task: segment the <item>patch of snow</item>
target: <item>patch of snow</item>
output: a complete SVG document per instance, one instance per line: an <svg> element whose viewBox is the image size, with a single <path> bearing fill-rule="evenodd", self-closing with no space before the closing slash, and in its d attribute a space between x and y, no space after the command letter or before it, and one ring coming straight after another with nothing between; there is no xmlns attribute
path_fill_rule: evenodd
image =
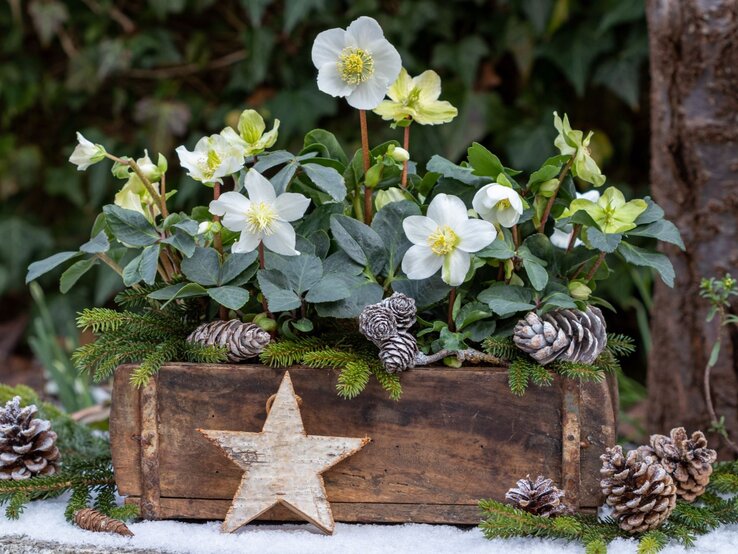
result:
<svg viewBox="0 0 738 554"><path fill-rule="evenodd" d="M479 529L437 525L413 524L391 525L366 525L338 523L333 536L324 536L308 524L257 524L247 525L235 534L222 534L219 529L220 522L188 523L173 521L152 521L128 524L135 537L129 539L114 535L84 531L66 522L63 515L67 497L30 503L19 520L13 522L0 515L0 536L25 535L32 539L54 541L68 545L95 545L99 547L157 549L165 552L189 554L225 554L230 553L287 554L291 553L308 554L384 554L418 552L438 554L452 553L485 554L497 553L508 554L579 554L583 552L581 545L559 541L549 541L531 538L487 541ZM698 539L695 549L688 550L676 545L666 548L663 554L734 554L738 552L738 525L724 527ZM635 554L636 542L632 540L617 540L611 544L608 551L612 554Z"/></svg>

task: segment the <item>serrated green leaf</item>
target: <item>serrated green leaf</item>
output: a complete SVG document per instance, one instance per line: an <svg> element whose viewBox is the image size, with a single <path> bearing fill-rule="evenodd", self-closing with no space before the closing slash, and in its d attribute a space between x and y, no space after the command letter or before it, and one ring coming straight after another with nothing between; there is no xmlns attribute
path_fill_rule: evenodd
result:
<svg viewBox="0 0 738 554"><path fill-rule="evenodd" d="M242 288L231 286L221 286L207 289L208 296L224 307L234 310L238 310L248 301L249 297L248 291Z"/></svg>

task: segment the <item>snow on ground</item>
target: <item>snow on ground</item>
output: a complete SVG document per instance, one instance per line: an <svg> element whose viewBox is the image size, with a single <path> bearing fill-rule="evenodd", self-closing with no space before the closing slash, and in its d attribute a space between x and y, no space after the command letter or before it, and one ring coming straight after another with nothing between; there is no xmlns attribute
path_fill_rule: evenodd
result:
<svg viewBox="0 0 738 554"><path fill-rule="evenodd" d="M128 524L135 537L129 538L85 531L66 523L64 516L65 498L47 501L31 503L18 521L11 521L0 516L0 537L10 535L24 535L33 539L55 541L69 545L95 545L112 549L124 547L132 548L159 549L165 552L195 554L228 554L232 553L285 554L295 553L304 554L381 554L422 552L437 554L453 553L556 554L582 553L584 549L577 544L536 539L486 540L478 529L415 524L393 525L371 525L337 524L334 535L329 537L321 534L308 525L249 525L232 535L220 534L219 522L189 523L170 521L145 522ZM695 554L738 554L738 525L733 525L699 538L695 549L688 551L676 545L663 550L665 554L690 553ZM609 552L613 554L635 554L637 544L633 541L618 540L610 546Z"/></svg>

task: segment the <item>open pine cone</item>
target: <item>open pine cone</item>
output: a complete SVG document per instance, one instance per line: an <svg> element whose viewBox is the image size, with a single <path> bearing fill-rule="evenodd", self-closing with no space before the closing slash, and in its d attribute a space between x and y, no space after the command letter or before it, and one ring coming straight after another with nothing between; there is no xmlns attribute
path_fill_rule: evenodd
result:
<svg viewBox="0 0 738 554"><path fill-rule="evenodd" d="M244 323L237 319L227 321L219 320L201 324L187 337L187 342L211 346L225 346L227 350L227 359L231 362L241 362L257 356L262 352L271 339L270 334L254 323Z"/></svg>
<svg viewBox="0 0 738 554"><path fill-rule="evenodd" d="M650 436L650 447L643 447L655 455L674 480L677 487L677 495L686 501L691 502L704 493L706 487L709 482L713 469L712 465L718 456L715 450L707 448L707 439L701 431L694 432L690 438L683 427L671 429L670 436L654 435Z"/></svg>
<svg viewBox="0 0 738 554"><path fill-rule="evenodd" d="M618 521L620 528L630 533L639 533L658 528L670 515L676 504L676 486L672 478L654 455L644 448L630 451L624 456L621 445L608 449L600 458L604 464L600 471L604 478L601 482L601 487L606 499L606 503L614 509L613 517Z"/></svg>
<svg viewBox="0 0 738 554"><path fill-rule="evenodd" d="M530 312L515 325L512 339L519 348L530 355L541 365L545 365L555 360L592 364L604 349L607 343L606 325L601 310L589 305L585 311L569 309L557 309L540 316L534 312Z"/></svg>
<svg viewBox="0 0 738 554"><path fill-rule="evenodd" d="M0 408L0 480L24 480L31 477L53 475L58 471L60 454L56 444L57 434L50 430L51 426L50 421L34 418L38 410L35 404L20 408L20 397L16 396L6 404L4 408Z"/></svg>
<svg viewBox="0 0 738 554"><path fill-rule="evenodd" d="M570 512L569 508L564 502L565 492L560 490L554 485L552 480L541 476L532 481L529 475L524 479L518 480L516 486L508 491L505 496L514 506L532 514L547 517L554 517Z"/></svg>
<svg viewBox="0 0 738 554"><path fill-rule="evenodd" d="M415 365L415 360L418 349L416 340L414 336L408 332L404 331L399 331L398 333L383 341L380 348L379 357L386 370L391 373L401 372L407 369L412 369Z"/></svg>

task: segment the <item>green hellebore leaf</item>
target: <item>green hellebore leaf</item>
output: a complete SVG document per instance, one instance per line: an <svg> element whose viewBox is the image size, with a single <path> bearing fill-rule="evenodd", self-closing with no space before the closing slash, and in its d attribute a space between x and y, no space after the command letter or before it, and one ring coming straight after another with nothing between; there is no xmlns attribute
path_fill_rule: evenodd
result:
<svg viewBox="0 0 738 554"><path fill-rule="evenodd" d="M105 232L106 231L99 231L92 239L80 246L80 251L86 253L93 254L107 252L110 247L110 243Z"/></svg>
<svg viewBox="0 0 738 554"><path fill-rule="evenodd" d="M50 271L59 265L82 254L80 252L72 251L58 253L39 261L34 262L29 265L25 281L26 285L40 276Z"/></svg>
<svg viewBox="0 0 738 554"><path fill-rule="evenodd" d="M157 242L160 238L159 234L150 222L140 213L136 211L125 209L115 205L107 205L102 208L108 224L113 234L121 243L134 246L148 246Z"/></svg>
<svg viewBox="0 0 738 554"><path fill-rule="evenodd" d="M330 220L330 226L335 240L348 256L357 263L370 268L376 276L384 267L388 257L384 242L374 229L350 217L342 215L333 215Z"/></svg>
<svg viewBox="0 0 738 554"><path fill-rule="evenodd" d="M528 311L535 308L535 305L531 302L533 295L531 290L523 287L506 285L501 283L494 283L493 285L481 292L478 296L479 301L487 304L493 312L502 317L506 317L521 311Z"/></svg>
<svg viewBox="0 0 738 554"><path fill-rule="evenodd" d="M621 242L617 250L627 262L635 265L649 267L656 270L664 283L670 287L674 287L675 272L670 260L666 255L658 253L650 252L646 250L632 245L626 242Z"/></svg>
<svg viewBox="0 0 738 554"><path fill-rule="evenodd" d="M292 310L301 306L301 301L297 294L291 288L289 282L286 276L279 271L274 269L268 270L264 269L257 272L257 278L260 289L267 300L269 310L273 312L279 312Z"/></svg>
<svg viewBox="0 0 738 554"><path fill-rule="evenodd" d="M87 271L97 264L98 260L95 256L87 259L80 260L71 265L61 276L60 281L60 292L66 294Z"/></svg>
<svg viewBox="0 0 738 554"><path fill-rule="evenodd" d="M672 222L662 219L646 225L639 226L632 230L627 232L628 236L640 236L656 238L661 241L670 243L678 246L682 250L686 250L678 228Z"/></svg>
<svg viewBox="0 0 738 554"><path fill-rule="evenodd" d="M219 304L229 309L237 310L244 306L250 297L248 291L242 288L231 286L223 286L207 289L207 294Z"/></svg>

